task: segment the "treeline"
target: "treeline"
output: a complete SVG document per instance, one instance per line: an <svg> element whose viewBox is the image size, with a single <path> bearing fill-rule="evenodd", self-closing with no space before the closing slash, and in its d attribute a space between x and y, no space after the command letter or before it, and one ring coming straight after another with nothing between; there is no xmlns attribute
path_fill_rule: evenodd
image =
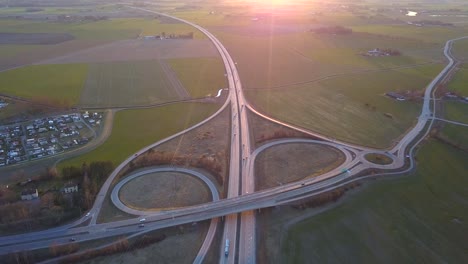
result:
<svg viewBox="0 0 468 264"><path fill-rule="evenodd" d="M388 54L391 56L401 56L401 52L399 50L388 48L383 48L385 49L380 49L381 52Z"/></svg>
<svg viewBox="0 0 468 264"><path fill-rule="evenodd" d="M96 161L98 162L93 162L88 165L85 163L79 168L74 166L64 167L62 170L62 178L67 180L71 180L75 182L80 182L81 187L79 191L79 198L74 205L79 207L83 210L88 210L92 205L99 190L101 186L114 169L113 163L109 161Z"/></svg>
<svg viewBox="0 0 468 264"><path fill-rule="evenodd" d="M122 252L138 249L144 248L152 244L160 242L166 239L166 235L162 234L148 235L148 234L138 238L134 242L130 243L126 238L122 238L110 245L100 248L87 250L73 255L67 256L59 261L59 263L76 263L81 262L102 256L106 256Z"/></svg>
<svg viewBox="0 0 468 264"><path fill-rule="evenodd" d="M302 200L300 202L292 204L291 207L302 210L307 208L311 208L321 206L326 204L330 202L335 202L344 195L347 191L355 188L360 186L360 183L354 182L349 184L327 192L312 197L308 199Z"/></svg>
<svg viewBox="0 0 468 264"><path fill-rule="evenodd" d="M454 26L454 24L441 21L435 20L422 20L418 21L414 21L411 23L416 24L422 25L439 26Z"/></svg>
<svg viewBox="0 0 468 264"><path fill-rule="evenodd" d="M189 32L185 34L176 34L172 33L168 34L166 32L162 32L161 35L162 38L177 39L192 39L194 38L194 34L193 32Z"/></svg>
<svg viewBox="0 0 468 264"><path fill-rule="evenodd" d="M275 130L260 134L255 140L255 143L258 144L264 143L264 142L277 139L298 137L318 140L320 139L316 137L291 130L281 129L277 129Z"/></svg>
<svg viewBox="0 0 468 264"><path fill-rule="evenodd" d="M80 212L89 209L92 205L101 186L108 176L114 169L112 162L106 161L92 162L90 165L84 164L79 168L71 166L72 167L64 167L60 176L54 168L49 168L40 174L24 182L20 182L7 188L3 187L0 188L0 228L10 232L15 229L32 230L44 226L56 225L64 221L72 218L78 216ZM35 189L43 184L48 182L54 182L55 186L45 189L38 188L39 196L39 202L35 201L18 201L20 192L25 188L30 188ZM61 189L67 181L71 181L79 186L78 192L67 194L61 193Z"/></svg>
<svg viewBox="0 0 468 264"><path fill-rule="evenodd" d="M314 29L311 29L311 31L317 34L352 34L353 32L351 28L347 28L342 26L330 26L328 27L322 27Z"/></svg>
<svg viewBox="0 0 468 264"><path fill-rule="evenodd" d="M218 155L210 156L205 154L195 157L185 155L181 155L173 152L157 151L151 150L146 153L140 156L130 163L128 167L123 174L127 174L137 169L145 167L161 165L166 165L189 166L204 169L210 172L215 178L219 185L224 185L223 167L222 162L222 157Z"/></svg>

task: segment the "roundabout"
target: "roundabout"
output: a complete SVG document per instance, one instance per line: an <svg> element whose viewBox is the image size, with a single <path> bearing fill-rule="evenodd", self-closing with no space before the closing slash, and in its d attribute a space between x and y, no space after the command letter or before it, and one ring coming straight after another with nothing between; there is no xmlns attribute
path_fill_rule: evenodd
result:
<svg viewBox="0 0 468 264"><path fill-rule="evenodd" d="M214 183L206 176L198 171L185 168L168 167L154 167L136 172L125 178L115 185L111 194L111 201L118 209L130 214L137 215L144 215L150 212L169 210L195 205L211 201L215 201L219 200L219 193ZM193 192L194 188L200 190L199 192Z"/></svg>

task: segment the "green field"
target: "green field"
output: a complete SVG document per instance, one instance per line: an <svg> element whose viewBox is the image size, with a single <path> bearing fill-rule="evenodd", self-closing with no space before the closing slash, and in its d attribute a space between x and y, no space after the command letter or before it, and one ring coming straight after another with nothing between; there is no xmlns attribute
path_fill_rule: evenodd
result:
<svg viewBox="0 0 468 264"><path fill-rule="evenodd" d="M466 153L432 140L422 148L418 155L418 168L416 174L395 180L379 182L367 187L361 192L354 195L336 207L293 226L282 241L281 258L271 259L269 263L433 263L468 263L466 241L468 212L466 203L468 179L466 172L468 168L466 161ZM270 252L276 248L268 248Z"/></svg>
<svg viewBox="0 0 468 264"><path fill-rule="evenodd" d="M80 104L86 106L100 106L104 107L119 106L145 105L180 99L161 66L160 61L133 61L131 62L117 62L93 64L89 65L89 71L85 87L81 96Z"/></svg>
<svg viewBox="0 0 468 264"><path fill-rule="evenodd" d="M428 26L420 27L403 24L397 25L378 25L366 24L368 25L352 26L353 30L357 32L364 32L378 34L382 34L399 38L415 39L424 41L430 43L438 43L444 45L447 40L465 36L467 31L467 27L462 25L455 27Z"/></svg>
<svg viewBox="0 0 468 264"><path fill-rule="evenodd" d="M194 99L195 98L204 97L208 95L216 95L219 89L226 88L227 84L226 77L224 77L225 70L223 62L218 58L184 58L182 59L169 59L168 62L172 69L174 70L184 86Z"/></svg>
<svg viewBox="0 0 468 264"><path fill-rule="evenodd" d="M448 87L450 90L460 94L462 96L468 96L468 68L460 68L455 74L453 78L448 85Z"/></svg>
<svg viewBox="0 0 468 264"><path fill-rule="evenodd" d="M401 102L385 97L385 92L392 91L422 91L443 66L440 65L431 65L414 68L343 76L312 83L294 86L282 89L266 90L249 90L245 93L250 102L260 111L278 119L333 137L350 142L377 147L387 147L413 125L420 110L420 103L405 101Z"/></svg>
<svg viewBox="0 0 468 264"><path fill-rule="evenodd" d="M465 127L457 125L446 123L444 123L444 126L439 134L443 139L458 147L468 150L468 127Z"/></svg>
<svg viewBox="0 0 468 264"><path fill-rule="evenodd" d="M456 101L448 101L444 103L445 109L445 118L449 120L468 124L468 103Z"/></svg>
<svg viewBox="0 0 468 264"><path fill-rule="evenodd" d="M60 163L59 168L72 165L80 167L83 162L100 161L112 161L116 166L130 155L145 146L172 135L201 121L213 113L220 106L212 104L181 103L160 107L147 109L119 111L115 117L112 133L105 143L94 150L86 154Z"/></svg>
<svg viewBox="0 0 468 264"><path fill-rule="evenodd" d="M453 44L453 53L457 59L464 60L468 60L468 39L464 39L456 41ZM467 35L468 35L468 33L464 34Z"/></svg>
<svg viewBox="0 0 468 264"><path fill-rule="evenodd" d="M88 66L84 64L68 64L64 65L34 65L21 68L0 73L0 92L10 95L52 103L57 103L69 105L75 105L78 103L88 70Z"/></svg>

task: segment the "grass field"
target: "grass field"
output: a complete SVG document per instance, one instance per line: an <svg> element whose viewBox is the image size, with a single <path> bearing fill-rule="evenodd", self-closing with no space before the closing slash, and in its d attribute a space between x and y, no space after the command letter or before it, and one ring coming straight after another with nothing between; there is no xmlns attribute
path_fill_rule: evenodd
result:
<svg viewBox="0 0 468 264"><path fill-rule="evenodd" d="M460 68L455 74L452 80L449 82L448 87L450 90L458 93L462 96L468 96L468 84L467 86L468 80L468 68Z"/></svg>
<svg viewBox="0 0 468 264"><path fill-rule="evenodd" d="M465 222L468 217L466 206L466 187L468 183L466 153L435 141L429 141L418 153L418 168L415 175L393 180L377 182L350 197L335 207L292 226L288 231L282 229L289 220L285 217L287 209L279 210L268 216L270 220L272 229L265 236L270 237L278 237L278 232L284 234L281 241L274 242L266 249L270 254L269 263L302 263L307 262L332 263L464 263L468 261L465 243L468 230ZM308 212L296 210L296 213L305 214ZM282 253L276 254L280 248Z"/></svg>
<svg viewBox="0 0 468 264"><path fill-rule="evenodd" d="M103 107L120 106L145 105L180 99L163 70L159 61L136 61L134 62L119 62L92 64L90 65L85 87L81 96L80 104L86 106L101 106Z"/></svg>
<svg viewBox="0 0 468 264"><path fill-rule="evenodd" d="M339 150L326 146L318 144L312 144L292 143L290 144L283 144L272 147L265 150L256 158L255 165L256 190L261 190L296 181L322 174L333 169L344 161L344 156Z"/></svg>
<svg viewBox="0 0 468 264"><path fill-rule="evenodd" d="M456 58L460 60L468 60L468 39L462 39L464 40L459 40L454 42L453 45L453 53ZM468 33L464 34L467 35L468 35Z"/></svg>
<svg viewBox="0 0 468 264"><path fill-rule="evenodd" d="M371 153L366 155L365 156L366 160L367 160L373 163L383 165L391 164L393 161L393 160L385 155Z"/></svg>
<svg viewBox="0 0 468 264"><path fill-rule="evenodd" d="M227 81L225 75L224 63L218 58L184 58L182 59L171 59L167 60L172 69L174 69L185 88L186 88L193 98L203 97L209 95L215 96L219 89L227 88Z"/></svg>
<svg viewBox="0 0 468 264"><path fill-rule="evenodd" d="M443 139L457 146L466 150L468 150L468 128L466 127L461 126L447 123L444 123L444 127L442 129L439 134Z"/></svg>
<svg viewBox="0 0 468 264"><path fill-rule="evenodd" d="M86 154L60 163L59 168L72 165L80 167L83 162L100 161L112 161L116 166L127 157L141 148L171 135L203 120L218 109L220 105L210 104L186 103L181 103L156 108L133 110L124 110L117 113L115 117L112 133L106 142L93 151Z"/></svg>
<svg viewBox="0 0 468 264"><path fill-rule="evenodd" d="M167 235L165 239L157 243L153 243L146 247L127 252L124 252L113 255L101 257L81 262L88 264L121 263L130 263L141 264L148 263L149 260L153 260L154 262L167 264L172 263L192 263L202 244L208 230L209 222L205 221L206 222L200 222L193 226L185 225L182 227L176 226L178 227L167 228L153 231L149 234L162 234Z"/></svg>
<svg viewBox="0 0 468 264"><path fill-rule="evenodd" d="M124 204L132 208L147 210L152 210L183 207L200 204L211 201L211 193L204 183L196 177L187 174L179 173L166 172L162 173L154 173L145 175L134 179L123 186L118 194Z"/></svg>
<svg viewBox="0 0 468 264"><path fill-rule="evenodd" d="M448 101L444 103L445 109L445 118L449 120L460 122L468 124L468 103L456 101Z"/></svg>
<svg viewBox="0 0 468 264"><path fill-rule="evenodd" d="M414 68L342 76L313 83L294 86L271 90L249 90L245 93L250 102L259 110L281 120L319 132L345 141L377 147L387 147L412 125L420 111L421 104L408 101L401 102L385 97L385 92L392 91L422 91L431 80L441 70L441 65L431 65Z"/></svg>
<svg viewBox="0 0 468 264"><path fill-rule="evenodd" d="M75 105L78 103L80 96L88 70L88 66L80 64L68 65L34 65L0 73L0 92L11 95L37 100L43 100L55 102L68 105Z"/></svg>
<svg viewBox="0 0 468 264"><path fill-rule="evenodd" d="M467 35L466 34L467 27L462 25L455 27L444 27L432 26L418 27L404 24L398 25L376 25L369 24L365 25L357 26L352 27L354 31L359 32L365 32L377 34L384 34L389 36L393 36L399 38L404 38L421 40L430 43L438 43L443 45L447 40Z"/></svg>

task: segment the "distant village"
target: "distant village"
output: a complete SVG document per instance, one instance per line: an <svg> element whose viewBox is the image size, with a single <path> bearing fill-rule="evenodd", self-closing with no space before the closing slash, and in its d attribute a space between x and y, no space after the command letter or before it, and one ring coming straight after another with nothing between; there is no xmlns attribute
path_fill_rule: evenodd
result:
<svg viewBox="0 0 468 264"><path fill-rule="evenodd" d="M95 135L92 126L99 126L102 119L102 113L97 112L93 113L84 112L83 114L75 113L35 119L31 121L18 124L0 127L0 167L42 158L60 153L88 143Z"/></svg>

